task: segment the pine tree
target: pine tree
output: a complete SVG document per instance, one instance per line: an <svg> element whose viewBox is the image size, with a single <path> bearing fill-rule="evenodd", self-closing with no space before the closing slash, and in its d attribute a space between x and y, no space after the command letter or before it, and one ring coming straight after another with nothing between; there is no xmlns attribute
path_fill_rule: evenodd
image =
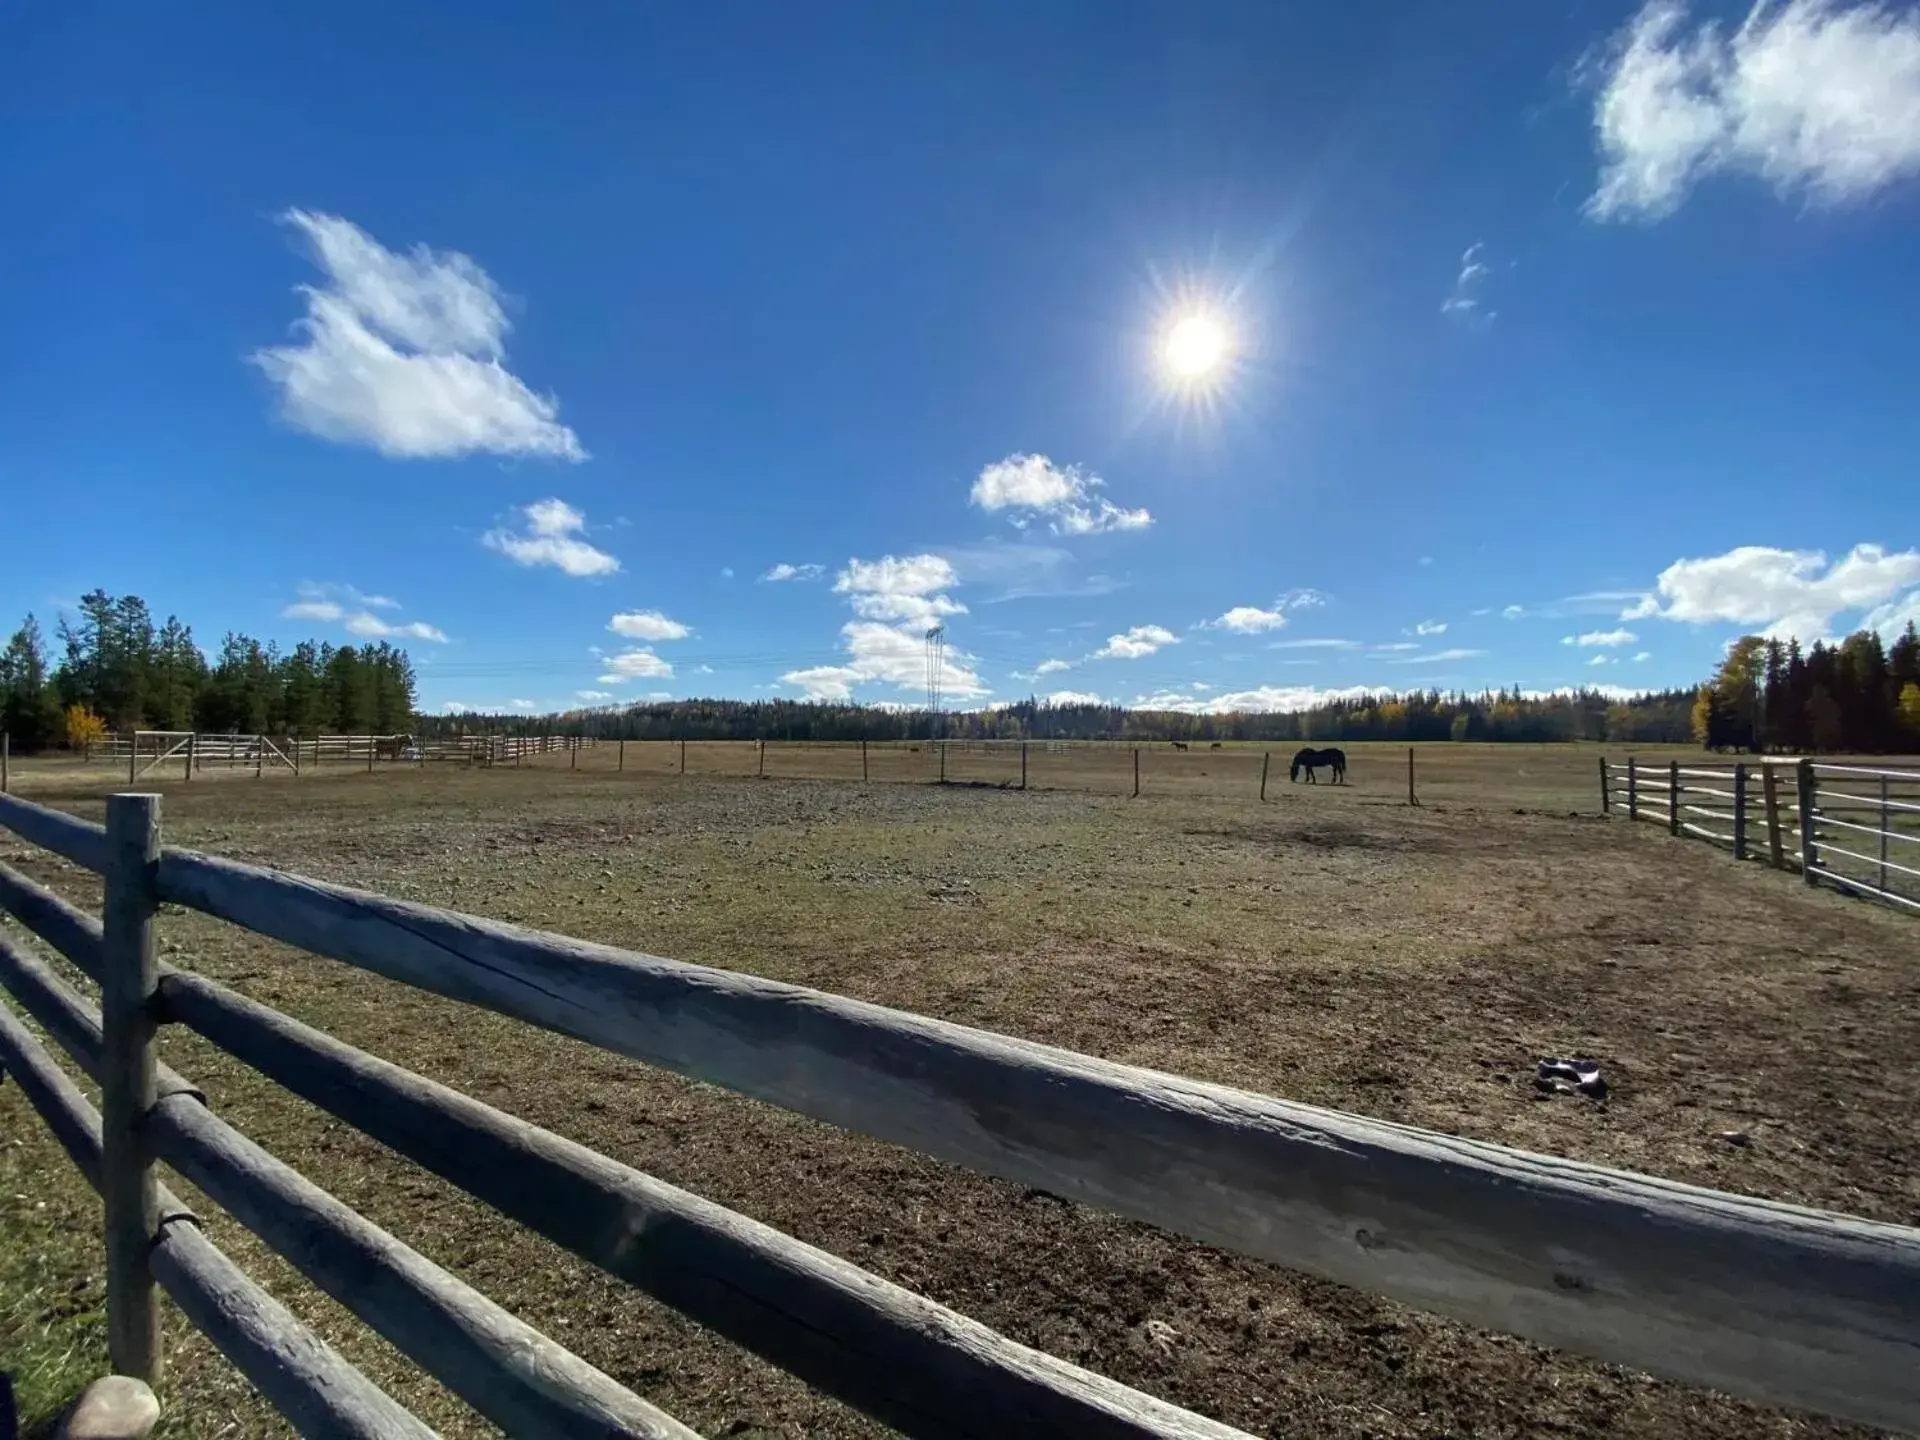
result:
<svg viewBox="0 0 1920 1440"><path fill-rule="evenodd" d="M34 616L30 613L0 653L0 730L8 733L13 744L24 750L36 750L57 743L63 734L64 723L56 689L51 680L43 635Z"/></svg>

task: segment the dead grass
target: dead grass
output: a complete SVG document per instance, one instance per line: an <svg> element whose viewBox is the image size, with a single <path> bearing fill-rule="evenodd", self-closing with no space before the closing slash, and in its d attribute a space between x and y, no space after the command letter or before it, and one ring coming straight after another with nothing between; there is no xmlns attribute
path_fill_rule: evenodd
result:
<svg viewBox="0 0 1920 1440"><path fill-rule="evenodd" d="M648 774L629 751L626 775L603 766L385 775L303 784L167 786L170 840L601 941L771 976L1157 1068L1507 1144L1906 1223L1920 1222L1912 1116L1920 1091L1912 921L1733 861L1711 847L1568 812L1597 800L1594 751L1456 757L1456 800L1436 773L1425 809L1407 810L1370 756L1356 756L1352 788L1274 786L1269 805L1199 787L1201 766L1259 764L1256 755L1190 752L1191 791L1130 800L1080 793L707 779ZM166 917L169 956L382 1055L802 1237L1037 1346L1263 1435L1798 1435L1858 1433L1696 1392L1477 1331L990 1180L264 942L196 915ZM186 1035L168 1033L168 1061L204 1084L219 1111L316 1181L695 1427L710 1435L869 1435L877 1428L491 1214ZM97 1208L14 1091L0 1089L0 1176L57 1218L36 1231L0 1213L0 1367L65 1347L79 1358L50 1389L99 1369L98 1316L62 1331L61 1290L96 1266ZM211 1233L253 1273L446 1434L489 1434L485 1426L216 1213ZM244 1384L176 1326L169 1410L185 1435L278 1433ZM1595 1055L1614 1089L1606 1104L1537 1096L1526 1082L1538 1054ZM3 856L92 906L98 890L71 868L0 839ZM98 814L97 791L55 790L76 811Z"/></svg>

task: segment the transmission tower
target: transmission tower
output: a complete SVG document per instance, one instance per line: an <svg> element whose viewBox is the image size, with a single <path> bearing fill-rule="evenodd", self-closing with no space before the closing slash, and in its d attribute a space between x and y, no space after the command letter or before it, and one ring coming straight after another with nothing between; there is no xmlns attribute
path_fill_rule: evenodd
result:
<svg viewBox="0 0 1920 1440"><path fill-rule="evenodd" d="M944 673L945 626L937 624L925 631L926 656L927 707L933 719L929 722L937 735L942 704L942 681Z"/></svg>

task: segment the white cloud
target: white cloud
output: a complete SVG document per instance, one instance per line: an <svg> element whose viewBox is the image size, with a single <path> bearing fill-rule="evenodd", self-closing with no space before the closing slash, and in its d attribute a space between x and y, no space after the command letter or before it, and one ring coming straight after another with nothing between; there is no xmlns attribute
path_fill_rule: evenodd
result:
<svg viewBox="0 0 1920 1440"><path fill-rule="evenodd" d="M1269 642L1269 649L1295 649L1314 648L1348 650L1356 650L1362 648L1361 643L1353 640L1333 638L1310 638Z"/></svg>
<svg viewBox="0 0 1920 1440"><path fill-rule="evenodd" d="M614 698L610 692L598 690L582 689L575 692L576 698L589 703L603 702Z"/></svg>
<svg viewBox="0 0 1920 1440"><path fill-rule="evenodd" d="M655 610L618 613L612 616L607 627L609 631L625 638L652 642L681 640L692 633L690 627Z"/></svg>
<svg viewBox="0 0 1920 1440"><path fill-rule="evenodd" d="M1826 636L1837 614L1883 606L1920 583L1920 550L1889 552L1876 545L1860 544L1829 567L1825 553L1758 546L1738 547L1719 556L1680 560L1667 567L1657 579L1655 590L1620 616L1625 620L1654 618L1699 623L1717 622L1759 626L1762 634L1775 638L1797 637L1809 641Z"/></svg>
<svg viewBox="0 0 1920 1440"><path fill-rule="evenodd" d="M1502 618L1508 620L1514 620L1524 617L1526 612L1523 606L1516 604L1510 604L1501 611Z"/></svg>
<svg viewBox="0 0 1920 1440"><path fill-rule="evenodd" d="M1036 666L1033 673L1036 677L1059 672L1072 668L1072 662L1064 659L1050 658Z"/></svg>
<svg viewBox="0 0 1920 1440"><path fill-rule="evenodd" d="M931 553L900 558L889 555L875 562L852 559L836 579L834 592L847 595L856 616L928 628L949 616L966 613L966 607L941 592L958 582L952 566L945 558Z"/></svg>
<svg viewBox="0 0 1920 1440"><path fill-rule="evenodd" d="M1890 642L1898 637L1910 623L1920 626L1920 587L1872 608L1861 621L1861 628L1874 631Z"/></svg>
<svg viewBox="0 0 1920 1440"><path fill-rule="evenodd" d="M730 566L723 566L718 573L721 579L730 579L734 577L735 573L734 569Z"/></svg>
<svg viewBox="0 0 1920 1440"><path fill-rule="evenodd" d="M824 566L814 563L795 564L782 562L775 564L759 577L760 582L774 583L789 581L811 581L820 578L824 572Z"/></svg>
<svg viewBox="0 0 1920 1440"><path fill-rule="evenodd" d="M1687 9L1675 0L1651 0L1619 34L1605 62L1594 118L1602 173L1586 211L1597 219L1660 218L1678 209L1696 184L1718 173L1762 179L1783 197L1798 195L1818 206L1861 200L1920 171L1920 12L1887 4L1818 0L1756 1L1744 22L1730 35L1711 19L1687 30Z"/></svg>
<svg viewBox="0 0 1920 1440"><path fill-rule="evenodd" d="M636 647L622 651L607 658L604 662L607 670L597 677L600 684L622 684L640 678L672 678L674 671L671 664L647 647Z"/></svg>
<svg viewBox="0 0 1920 1440"><path fill-rule="evenodd" d="M340 603L329 600L309 600L290 604L280 612L283 618L335 622L341 620L347 612Z"/></svg>
<svg viewBox="0 0 1920 1440"><path fill-rule="evenodd" d="M1417 655L1402 656L1388 662L1395 664L1423 664L1444 663L1482 657L1489 653L1483 649L1461 648L1453 648Z"/></svg>
<svg viewBox="0 0 1920 1440"><path fill-rule="evenodd" d="M1448 627L1447 623L1429 620L1425 620L1416 624L1412 632L1419 636L1433 636L1445 633Z"/></svg>
<svg viewBox="0 0 1920 1440"><path fill-rule="evenodd" d="M1043 704L1054 706L1102 705L1106 703L1099 695L1089 692L1063 690L1050 693L1041 700Z"/></svg>
<svg viewBox="0 0 1920 1440"><path fill-rule="evenodd" d="M1461 322L1476 321L1489 324L1498 313L1484 308L1484 290L1489 271L1485 258L1485 243L1474 243L1463 252L1455 284L1440 306L1441 313ZM1421 557L1419 563L1430 566L1433 557Z"/></svg>
<svg viewBox="0 0 1920 1440"><path fill-rule="evenodd" d="M921 554L904 557L886 556L876 562L851 559L835 580L835 592L846 596L856 618L842 627L841 638L850 660L845 664L797 669L781 675L781 683L798 687L810 699L847 700L859 684L888 684L904 690L921 690L928 675L924 630L947 617L966 613L966 607L942 592L958 582L952 565L939 555ZM976 699L988 694L966 652L951 644L946 649L940 677L943 694L958 699Z"/></svg>
<svg viewBox="0 0 1920 1440"><path fill-rule="evenodd" d="M1617 663L1613 658L1605 654L1596 654L1587 662L1589 666L1602 666L1614 663Z"/></svg>
<svg viewBox="0 0 1920 1440"><path fill-rule="evenodd" d="M504 366L504 338L510 327L496 285L481 267L465 255L418 246L408 255L391 251L341 217L291 209L282 218L302 232L325 279L320 285L299 287L308 308L295 343L259 350L250 358L279 389L282 413L290 424L327 440L368 445L392 458L457 457L475 453L546 456L578 461L588 458L575 434L557 421L558 402L531 390Z"/></svg>
<svg viewBox="0 0 1920 1440"><path fill-rule="evenodd" d="M1421 648L1416 642L1390 642L1373 645L1371 649L1375 652L1407 652L1419 650Z"/></svg>
<svg viewBox="0 0 1920 1440"><path fill-rule="evenodd" d="M1241 606L1233 608L1206 624L1244 634L1259 633L1283 627L1287 623L1283 607L1277 605L1271 609L1263 609L1253 606Z"/></svg>
<svg viewBox="0 0 1920 1440"><path fill-rule="evenodd" d="M578 537L587 524L583 513L559 499L550 497L523 507L524 534L496 528L483 534L481 543L525 567L549 565L570 576L585 578L618 572L621 561Z"/></svg>
<svg viewBox="0 0 1920 1440"><path fill-rule="evenodd" d="M1163 691L1135 697L1135 708L1197 714L1258 713L1308 710L1334 701L1372 698L1382 693L1378 688L1352 687L1338 689L1264 686L1252 689L1209 695L1192 695L1179 691Z"/></svg>
<svg viewBox="0 0 1920 1440"><path fill-rule="evenodd" d="M1650 660L1652 656L1650 652L1642 651L1635 654L1632 658L1634 663L1643 663Z"/></svg>
<svg viewBox="0 0 1920 1440"><path fill-rule="evenodd" d="M1577 645L1583 647L1621 647L1634 643L1639 637L1633 632L1623 628L1603 631L1593 631L1562 637L1563 645Z"/></svg>
<svg viewBox="0 0 1920 1440"><path fill-rule="evenodd" d="M1095 492L1105 485L1100 477L1075 465L1057 467L1047 456L1016 453L983 468L971 488L970 503L989 512L1012 511L1013 524L1023 527L1037 517L1046 516L1057 533L1086 534L1145 528L1153 522L1148 510L1121 508Z"/></svg>
<svg viewBox="0 0 1920 1440"><path fill-rule="evenodd" d="M1094 652L1090 658L1136 659L1151 655L1165 647L1179 643L1177 636L1163 627L1155 625L1134 626L1124 633L1110 636L1105 646Z"/></svg>

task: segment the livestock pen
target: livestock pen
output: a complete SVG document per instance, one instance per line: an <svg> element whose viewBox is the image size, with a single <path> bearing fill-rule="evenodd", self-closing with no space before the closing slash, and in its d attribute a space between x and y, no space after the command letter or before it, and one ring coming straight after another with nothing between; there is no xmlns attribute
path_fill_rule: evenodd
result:
<svg viewBox="0 0 1920 1440"><path fill-rule="evenodd" d="M157 966L116 1021L112 964L139 947L154 902L184 905L370 970L1038 1190L1488 1325L1738 1393L1911 1428L1920 1414L1912 1288L1920 1268L1915 1231L1741 1198L1203 1084L750 976L685 965L271 872L147 841L138 863L112 862L107 834L133 832L124 798L109 832L19 801L0 802L0 820L109 882L104 929L14 871L4 872L6 907L109 987L103 1027L27 953L8 947L7 985L85 1067L113 1054L139 1012L185 1024L498 1208L908 1434L1217 1434L1234 1432L997 1336L900 1288L348 1048L184 969ZM326 1207L303 1180L251 1161L244 1141L208 1124L189 1083L152 1068L155 1148L274 1245L289 1243L280 1208L308 1217L292 1255L326 1288L329 1253L387 1256L346 1300L486 1413L520 1384L483 1345L485 1306L340 1213L311 1229ZM67 1144L87 1161L90 1119L15 1025L7 1068L32 1078ZM169 1217L154 1265L162 1282L196 1293L169 1256L199 1250L162 1196L140 1214ZM129 1156L125 1098L109 1103L102 1167ZM115 1293L140 1295L122 1238ZM268 1316L315 1364L339 1362ZM289 1406L312 1386L271 1370ZM109 1234L128 1221L109 1184ZM415 1296L412 1310L391 1308L396 1289ZM216 1332L231 1318L200 1307ZM661 1229L618 1222L645 1214Z"/></svg>

